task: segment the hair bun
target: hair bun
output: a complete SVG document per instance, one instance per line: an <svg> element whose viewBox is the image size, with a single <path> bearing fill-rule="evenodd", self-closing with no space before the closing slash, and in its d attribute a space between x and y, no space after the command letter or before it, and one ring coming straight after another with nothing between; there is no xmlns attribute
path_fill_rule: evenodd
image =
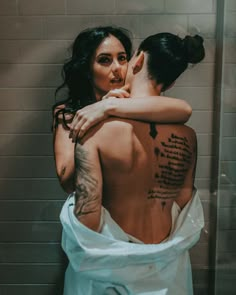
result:
<svg viewBox="0 0 236 295"><path fill-rule="evenodd" d="M205 56L205 52L203 44L203 40L204 41L202 37L198 35L194 35L196 36L187 36L182 40L186 56L188 63L192 63L194 64L200 62Z"/></svg>

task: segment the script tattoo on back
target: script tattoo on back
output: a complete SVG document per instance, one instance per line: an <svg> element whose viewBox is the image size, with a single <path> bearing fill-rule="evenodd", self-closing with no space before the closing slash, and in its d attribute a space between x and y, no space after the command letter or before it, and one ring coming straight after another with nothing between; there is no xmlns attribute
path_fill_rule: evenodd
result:
<svg viewBox="0 0 236 295"><path fill-rule="evenodd" d="M91 175L92 168L92 164L88 160L88 152L84 150L84 148L79 144L77 144L75 150L75 165L76 169L75 184L75 214L78 218L84 215L96 212L97 209L96 206L98 198L96 191L98 181L93 177Z"/></svg>
<svg viewBox="0 0 236 295"><path fill-rule="evenodd" d="M172 132L169 137L164 141L160 142L161 146L160 150L156 145L153 150L153 151L157 168L154 175L153 174L157 188L153 188L148 191L148 199L158 199L161 201L162 211L165 208L167 200L171 200L175 199L182 185L183 185L188 166L191 162L192 154L188 141L189 140L185 137L178 136ZM153 126L151 126L151 130L153 131Z"/></svg>

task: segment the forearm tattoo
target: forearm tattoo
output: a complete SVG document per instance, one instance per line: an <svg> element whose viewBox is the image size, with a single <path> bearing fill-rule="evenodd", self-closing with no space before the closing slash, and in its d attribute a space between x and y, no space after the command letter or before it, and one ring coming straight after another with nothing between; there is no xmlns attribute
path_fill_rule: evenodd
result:
<svg viewBox="0 0 236 295"><path fill-rule="evenodd" d="M149 199L159 199L161 203L162 210L164 210L167 201L175 199L177 196L184 183L185 177L192 160L192 154L187 137L180 137L173 133L172 132L166 141L162 141L160 149L155 146L153 151L156 168L153 177L156 184L153 188L148 190L147 197ZM150 135L154 140L158 133L155 129L153 123L150 127Z"/></svg>
<svg viewBox="0 0 236 295"><path fill-rule="evenodd" d="M88 157L88 152L84 150L84 148L78 143L75 148L75 206L75 210L74 212L78 219L82 216L89 214L94 213L98 210L98 205L97 207L99 197L97 192L97 188L98 182L91 174L93 168L91 163L89 162Z"/></svg>

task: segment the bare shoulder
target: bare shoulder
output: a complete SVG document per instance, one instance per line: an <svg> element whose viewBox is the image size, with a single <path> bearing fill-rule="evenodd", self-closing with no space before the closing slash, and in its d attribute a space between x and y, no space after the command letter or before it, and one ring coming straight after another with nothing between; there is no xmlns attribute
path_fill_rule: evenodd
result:
<svg viewBox="0 0 236 295"><path fill-rule="evenodd" d="M118 134L124 132L132 131L133 129L133 127L132 120L124 119L115 118L112 118L108 119L104 122L103 129L104 132L110 132L114 133L114 132Z"/></svg>
<svg viewBox="0 0 236 295"><path fill-rule="evenodd" d="M186 125L180 124L161 124L163 125L158 125L158 128L160 131L163 130L163 134L170 134L170 133L174 134L178 134L190 138L188 139L196 140L196 132L190 127Z"/></svg>
<svg viewBox="0 0 236 295"><path fill-rule="evenodd" d="M84 137L82 141L84 142L92 137L93 139L97 138L99 140L105 139L104 140L112 138L116 136L127 134L133 131L133 126L130 120L113 118L109 118L92 127L87 133Z"/></svg>
<svg viewBox="0 0 236 295"><path fill-rule="evenodd" d="M162 126L166 125L168 129L169 128L170 128L174 130L179 130L181 132L185 132L190 134L194 134L195 133L194 129L184 124L163 124Z"/></svg>
<svg viewBox="0 0 236 295"><path fill-rule="evenodd" d="M191 140L193 144L196 143L197 139L196 133L194 129L186 125L179 125L180 131L182 133L186 135L184 136L186 136Z"/></svg>

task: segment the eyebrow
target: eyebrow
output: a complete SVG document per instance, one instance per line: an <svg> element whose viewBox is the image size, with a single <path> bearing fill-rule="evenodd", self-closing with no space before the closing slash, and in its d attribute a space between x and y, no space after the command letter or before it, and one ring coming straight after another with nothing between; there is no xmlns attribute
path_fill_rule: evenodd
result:
<svg viewBox="0 0 236 295"><path fill-rule="evenodd" d="M103 52L105 53L101 53L96 57L105 56L110 56L113 54L109 53ZM124 51L122 52L118 52L118 55L124 54L128 54Z"/></svg>

